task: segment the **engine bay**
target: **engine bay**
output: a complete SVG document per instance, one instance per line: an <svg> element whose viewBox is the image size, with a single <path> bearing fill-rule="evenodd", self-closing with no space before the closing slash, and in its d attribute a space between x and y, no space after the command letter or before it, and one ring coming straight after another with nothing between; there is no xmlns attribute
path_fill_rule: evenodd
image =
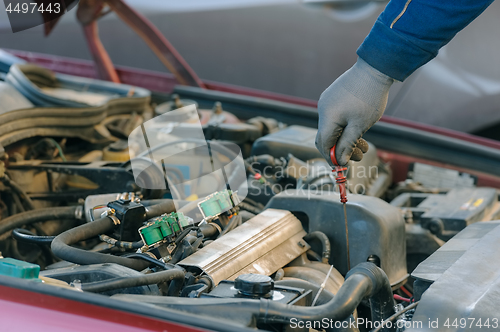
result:
<svg viewBox="0 0 500 332"><path fill-rule="evenodd" d="M369 142L369 149L361 162L348 162L346 176L349 201L345 205L349 223L347 232L334 172L315 147L316 129L281 117L266 117L246 109L248 104L179 96L154 94L141 88L58 74L34 65L13 64L0 84L0 258L0 274L78 292L95 293L135 305L141 304L218 319L239 326L274 331L289 331L294 324L304 330L375 331L425 330L426 319L441 317L439 302L463 284L478 284L466 299L455 296L454 318L463 318L472 302L486 306L492 292L487 286L493 277L473 279L478 262L473 259L487 243L494 243L500 213L497 188L462 167L409 156L407 165L391 161L382 141ZM202 185L192 182L214 170L214 162L206 168L196 144L209 142L210 158L220 153L220 160L231 159L229 154L241 155L242 161L225 168L226 188L205 180ZM151 142L158 141L170 152L175 148L164 145L179 130L187 132L180 142L190 147L188 153L172 154L156 167L146 161ZM200 125L204 137L195 136L192 122L162 122L162 117L189 106ZM137 130L149 133L145 148L131 138ZM484 258L482 263L490 266L494 275L498 260ZM244 169L244 180L236 183L231 174ZM329 327L313 325L325 317L333 322ZM487 317L486 311L476 310L472 317ZM458 273L464 274L463 280L452 279Z"/></svg>

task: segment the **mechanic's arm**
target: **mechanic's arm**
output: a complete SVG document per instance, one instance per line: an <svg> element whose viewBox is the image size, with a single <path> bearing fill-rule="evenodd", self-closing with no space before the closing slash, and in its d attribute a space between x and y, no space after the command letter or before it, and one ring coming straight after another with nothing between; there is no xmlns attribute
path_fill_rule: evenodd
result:
<svg viewBox="0 0 500 332"><path fill-rule="evenodd" d="M389 89L394 81L403 81L417 69L435 57L441 47L447 44L453 37L486 9L494 0L391 0L376 22L371 31L357 51L358 57L356 64L342 75L322 93L318 103L319 127L315 145L330 163L329 150L336 144L336 157L340 165L345 165L350 159L359 161L366 150L366 144L360 139L364 133L380 119L386 107Z"/></svg>

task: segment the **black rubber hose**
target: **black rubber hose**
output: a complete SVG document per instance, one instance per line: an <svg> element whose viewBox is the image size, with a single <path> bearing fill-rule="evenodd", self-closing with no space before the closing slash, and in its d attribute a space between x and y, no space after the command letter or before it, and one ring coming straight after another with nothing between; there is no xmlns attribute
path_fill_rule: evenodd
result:
<svg viewBox="0 0 500 332"><path fill-rule="evenodd" d="M226 234L230 231L234 229L239 224L241 220L241 216L237 215L235 216L233 216L230 221L224 229L218 236L219 238Z"/></svg>
<svg viewBox="0 0 500 332"><path fill-rule="evenodd" d="M242 219L241 222L244 223L249 220L256 216L255 214L248 211L242 210L240 210L238 214L241 218Z"/></svg>
<svg viewBox="0 0 500 332"><path fill-rule="evenodd" d="M180 243L182 244L180 245L179 245L171 256L171 258L169 262L173 264L177 264L182 259L184 252L186 249L184 241Z"/></svg>
<svg viewBox="0 0 500 332"><path fill-rule="evenodd" d="M313 231L315 232L308 233L304 238L305 241L308 242L311 240L317 240L321 243L323 251L322 252L322 263L328 264L329 263L329 259L331 255L331 245L329 240L327 236L322 232L318 231Z"/></svg>
<svg viewBox="0 0 500 332"><path fill-rule="evenodd" d="M392 290L386 274L373 263L361 263L355 267L349 272L346 280L332 300L325 304L313 307L300 307L267 300L260 300L260 310L259 319L266 323L283 323L288 324L291 318L296 318L305 321L310 321L319 320L326 318L338 321L347 319L361 302L363 298L370 297L370 303L374 303L377 307L372 318L374 320L382 320L394 314L394 301L392 298Z"/></svg>
<svg viewBox="0 0 500 332"><path fill-rule="evenodd" d="M219 229L212 223L209 223L205 224L199 225L199 228L205 238L209 238L213 236L218 233L219 233Z"/></svg>
<svg viewBox="0 0 500 332"><path fill-rule="evenodd" d="M143 206L147 207L160 204L165 202L166 200L167 199L160 198L157 198L153 199L141 200L140 202Z"/></svg>
<svg viewBox="0 0 500 332"><path fill-rule="evenodd" d="M316 261L318 262L322 262L322 257L314 251L310 249L308 250L307 250L306 254L308 255L308 259L310 257Z"/></svg>
<svg viewBox="0 0 500 332"><path fill-rule="evenodd" d="M178 245L191 231L199 229L196 227L189 227L189 226L183 230L177 237L175 241L175 244Z"/></svg>
<svg viewBox="0 0 500 332"><path fill-rule="evenodd" d="M77 219L77 213L81 207L79 206L72 206L68 207L53 207L34 210L28 211L11 216L1 221L0 222L0 234L2 234L16 228L18 228L38 222L43 222L51 220L72 219L74 220Z"/></svg>
<svg viewBox="0 0 500 332"><path fill-rule="evenodd" d="M146 254L136 253L132 253L124 256L124 257L141 259L150 263L166 270L169 270L177 268L174 264L165 263Z"/></svg>
<svg viewBox="0 0 500 332"><path fill-rule="evenodd" d="M378 290L370 299L370 305L372 321L382 321L393 315L395 312L395 304L394 297L389 279L386 277L384 278L380 278L379 282L380 284ZM387 327L381 331L390 331L393 330ZM372 264L373 266L367 266L367 268L373 268L374 264L372 263L366 263L368 264ZM345 277L349 277L350 273L349 271Z"/></svg>
<svg viewBox="0 0 500 332"><path fill-rule="evenodd" d="M150 219L154 217L159 216L165 213L170 213L176 210L173 200L167 199L162 202L162 203L146 207L146 219Z"/></svg>
<svg viewBox="0 0 500 332"><path fill-rule="evenodd" d="M328 318L336 321L345 319L354 311L364 297L370 294L372 286L371 281L368 277L361 275L354 275L345 282L343 286L332 300L325 304L314 307L307 307L295 308L290 305L277 305L268 301L261 301L261 307L260 320L269 323L289 323L291 318L296 318L303 321L309 321L320 320L324 318Z"/></svg>
<svg viewBox="0 0 500 332"><path fill-rule="evenodd" d="M333 299L324 304L312 307L296 306L266 299L255 300L247 299L200 299L195 302L189 299L175 298L169 305L174 306L178 310L186 311L192 313L211 315L223 311L230 312L235 315L250 315L263 323L270 324L274 323L289 324L291 319L295 318L302 321L320 321L324 319L336 321L342 321L347 320L366 296L372 299L376 297L387 298L388 294L392 295L392 291L389 285L387 277L383 271L372 263L361 263L351 270L347 279ZM394 314L394 301L388 301L383 311L387 313L386 318Z"/></svg>
<svg viewBox="0 0 500 332"><path fill-rule="evenodd" d="M93 292L102 292L126 288L157 284L163 282L168 282L174 280L183 280L186 274L180 269L172 269L174 270L169 270L136 276L131 276L115 278L107 280L81 284L82 291Z"/></svg>
<svg viewBox="0 0 500 332"><path fill-rule="evenodd" d="M27 243L39 245L50 245L53 240L56 236L38 236L31 232L25 229L19 228L17 228L12 231L12 237L21 242L25 242Z"/></svg>
<svg viewBox="0 0 500 332"><path fill-rule="evenodd" d="M128 267L137 270L142 270L151 264L141 260L104 254L96 252L88 251L72 247L70 246L76 243L105 233L112 229L115 225L112 219L108 217L103 217L92 222L84 224L66 231L57 236L52 242L51 247L53 254L62 259L74 263L83 265L107 263L114 263Z"/></svg>
<svg viewBox="0 0 500 332"><path fill-rule="evenodd" d="M239 208L245 210L254 214L258 214L262 212L264 210L257 207L255 207L249 204L244 202L240 202L238 205Z"/></svg>
<svg viewBox="0 0 500 332"><path fill-rule="evenodd" d="M3 183L8 186L15 192L25 201L27 205L30 210L34 210L35 209L34 204L30 197L27 194L17 183L10 179L10 177L6 174L5 174L2 179Z"/></svg>
<svg viewBox="0 0 500 332"><path fill-rule="evenodd" d="M197 238L188 248L189 249L184 251L182 259L184 259L198 250L198 249L202 243L203 239L203 237L199 237L201 238Z"/></svg>
<svg viewBox="0 0 500 332"><path fill-rule="evenodd" d="M178 278L180 279L175 279L170 282L167 292L166 296L173 296L178 297L180 294L184 285L184 278Z"/></svg>
<svg viewBox="0 0 500 332"><path fill-rule="evenodd" d="M182 260L195 252L201 244L203 240L203 237L185 236L183 240L178 243L176 239L177 246L171 259L170 263L174 264Z"/></svg>

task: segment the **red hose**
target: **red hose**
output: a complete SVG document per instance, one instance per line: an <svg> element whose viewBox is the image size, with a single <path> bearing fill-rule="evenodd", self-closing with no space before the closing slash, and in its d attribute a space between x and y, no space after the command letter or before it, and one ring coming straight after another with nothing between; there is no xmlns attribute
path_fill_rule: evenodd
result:
<svg viewBox="0 0 500 332"><path fill-rule="evenodd" d="M407 298L405 298L396 294L394 294L394 299L398 301L403 301L409 303L411 302L411 300Z"/></svg>
<svg viewBox="0 0 500 332"><path fill-rule="evenodd" d="M413 297L412 293L407 290L404 286L401 286L400 290L401 288L401 292L402 290L408 297L412 298L410 297Z"/></svg>

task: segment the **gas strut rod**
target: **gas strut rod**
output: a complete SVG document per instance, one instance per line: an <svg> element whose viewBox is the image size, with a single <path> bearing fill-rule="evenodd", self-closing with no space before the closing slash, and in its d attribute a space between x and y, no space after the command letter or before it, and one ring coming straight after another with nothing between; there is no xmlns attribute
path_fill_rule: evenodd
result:
<svg viewBox="0 0 500 332"><path fill-rule="evenodd" d="M347 171L347 167L339 165L336 158L335 153L336 146L333 146L330 151L330 156L331 160L335 167L331 172L336 172L336 183L338 184L340 196L340 200L343 205L345 223L346 241L347 263L347 267L350 271L350 255L349 246L348 225L346 207L347 198L346 191L346 177L343 173Z"/></svg>

